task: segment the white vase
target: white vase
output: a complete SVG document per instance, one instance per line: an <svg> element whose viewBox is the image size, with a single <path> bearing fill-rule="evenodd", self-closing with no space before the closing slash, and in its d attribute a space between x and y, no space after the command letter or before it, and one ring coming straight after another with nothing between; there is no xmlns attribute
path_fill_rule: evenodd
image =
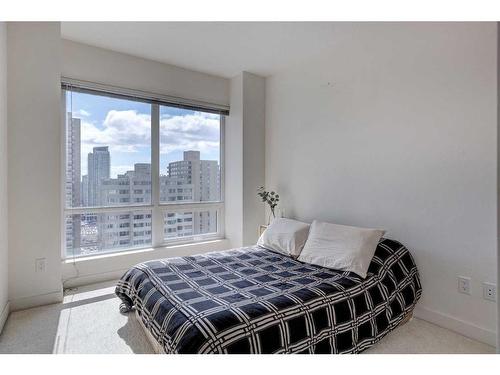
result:
<svg viewBox="0 0 500 375"><path fill-rule="evenodd" d="M267 225L269 225L274 221L275 217L273 217L273 215L271 211L269 211L267 221Z"/></svg>
<svg viewBox="0 0 500 375"><path fill-rule="evenodd" d="M279 208L275 208L275 217L269 209L268 215L268 219L267 221L268 225L272 223L276 218L280 218L284 217L284 212L283 210Z"/></svg>

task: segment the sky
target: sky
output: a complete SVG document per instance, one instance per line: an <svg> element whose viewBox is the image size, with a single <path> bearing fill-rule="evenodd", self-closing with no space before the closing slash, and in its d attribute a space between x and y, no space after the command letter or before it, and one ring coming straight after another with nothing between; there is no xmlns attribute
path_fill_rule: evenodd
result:
<svg viewBox="0 0 500 375"><path fill-rule="evenodd" d="M67 92L66 97L67 112L72 112L72 117L81 119L81 175L87 174L87 156L95 146L109 146L111 161L111 178L133 169L134 163L151 163L151 104L76 92ZM160 174L166 174L169 162L183 160L183 150L200 150L202 160L219 160L220 115L171 107L160 106Z"/></svg>

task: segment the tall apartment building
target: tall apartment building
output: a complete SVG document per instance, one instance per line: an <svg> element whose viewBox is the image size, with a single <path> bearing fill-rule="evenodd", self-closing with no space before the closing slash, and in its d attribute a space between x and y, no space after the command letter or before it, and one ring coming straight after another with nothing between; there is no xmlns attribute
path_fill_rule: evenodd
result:
<svg viewBox="0 0 500 375"><path fill-rule="evenodd" d="M126 211L118 213L98 215L97 225L100 238L100 242L104 248L111 248L133 246L150 245L152 237L151 234L151 211L137 212L132 213ZM106 206L151 204L151 165L147 163L136 163L133 171L128 171L124 174L118 175L117 178L108 178L101 181L99 194L101 198L102 205Z"/></svg>
<svg viewBox="0 0 500 375"><path fill-rule="evenodd" d="M168 170L168 178L182 180L193 186L191 201L216 201L220 199L219 170L218 162L214 160L200 160L200 151L184 151L183 156L183 160L169 163Z"/></svg>
<svg viewBox="0 0 500 375"><path fill-rule="evenodd" d="M89 188L88 175L84 175L82 176L81 185L81 189L80 187L81 195L81 205L82 207L86 207L87 206L89 201L88 198L88 190Z"/></svg>
<svg viewBox="0 0 500 375"><path fill-rule="evenodd" d="M128 171L124 174L118 175L117 178L109 178L101 180L99 188L99 194L101 198L101 205L106 206L147 204L151 204L151 164L147 163L135 163L133 171Z"/></svg>
<svg viewBox="0 0 500 375"><path fill-rule="evenodd" d="M80 181L81 167L80 147L81 121L77 118L72 118L71 113L67 113L66 143L67 151L66 169L65 194L65 203L67 207L76 207L80 206L81 200L81 185ZM81 228L79 220L70 219L65 221L66 239L66 246L68 250L71 250L80 248Z"/></svg>
<svg viewBox="0 0 500 375"><path fill-rule="evenodd" d="M200 151L184 151L183 156L183 160L169 163L168 170L168 176L161 176L160 181L161 186L160 191L160 197L161 201L187 201L191 202L214 201L220 200L220 172L218 162L214 160L200 160ZM164 231L165 238L172 238L190 236L206 233L213 233L217 231L217 222L216 211L212 210L197 212L166 212Z"/></svg>
<svg viewBox="0 0 500 375"><path fill-rule="evenodd" d="M100 193L100 187L103 180L110 178L110 154L107 146L102 146L100 147L94 147L93 152L88 154L88 190L87 197L88 201L85 206L98 206L102 205L102 199Z"/></svg>
<svg viewBox="0 0 500 375"><path fill-rule="evenodd" d="M93 152L88 154L88 171L87 175L81 176L80 136L80 119L73 118L68 123L67 137L68 145L67 156L68 154L67 169L67 198L69 186L72 189L71 200L67 199L67 204L70 202L69 206L78 207L97 206L101 205L99 193L102 179L110 177L110 155L107 147L94 147ZM96 252L100 250L100 240L97 225L100 215L89 213L84 215L76 215L66 218L66 252L69 254L78 255Z"/></svg>

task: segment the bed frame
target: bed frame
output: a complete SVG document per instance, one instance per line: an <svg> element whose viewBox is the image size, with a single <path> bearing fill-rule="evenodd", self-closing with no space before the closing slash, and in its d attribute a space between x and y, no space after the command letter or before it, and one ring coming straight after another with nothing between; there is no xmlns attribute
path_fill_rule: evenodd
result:
<svg viewBox="0 0 500 375"><path fill-rule="evenodd" d="M137 310L134 309L134 317L137 321L141 327L145 334L148 341L152 347L156 355L157 354L166 354L162 346L157 342L149 331L144 324L142 320L138 314Z"/></svg>
<svg viewBox="0 0 500 375"><path fill-rule="evenodd" d="M156 354L165 354L165 352L163 348L154 338L147 328L146 328L136 310L135 311L134 316L137 321L142 328L145 334L155 353ZM410 311L400 322L397 327L399 327L407 323L413 319L413 311Z"/></svg>

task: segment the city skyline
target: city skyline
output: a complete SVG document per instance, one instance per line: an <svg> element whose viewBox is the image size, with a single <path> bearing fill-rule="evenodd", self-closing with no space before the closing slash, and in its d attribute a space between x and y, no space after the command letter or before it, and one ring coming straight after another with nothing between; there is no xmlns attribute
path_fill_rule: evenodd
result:
<svg viewBox="0 0 500 375"><path fill-rule="evenodd" d="M122 173L112 176L110 171L111 169L111 154L109 151L109 146L99 146L94 148L92 153L87 154L88 165L93 165L95 157L95 151L101 153L105 152L107 156L105 158L104 164L105 163L109 166L106 173L101 173L103 177L101 178L118 178L125 175L129 172L134 172L136 165L147 165L151 166L151 163L138 162L133 164L130 168L127 169ZM171 170L170 165L177 162L183 160L176 160L168 163L167 168L163 170L167 173L162 174L161 167L160 170L160 177L169 177L171 173L170 170ZM89 174L81 174L80 183L85 185L86 181L85 180L89 178ZM187 152L200 152L197 150L183 150L183 155ZM204 161L213 162L217 162L217 167L219 167L218 160L202 160ZM67 172L70 173L75 173L75 176L79 176L75 169L71 169L75 172ZM72 154L68 151L68 155ZM97 170L100 168L96 166ZM71 119L74 120L80 120L78 119ZM78 169L79 172L82 169ZM90 168L91 170L95 168ZM82 192L83 195L83 189Z"/></svg>
<svg viewBox="0 0 500 375"><path fill-rule="evenodd" d="M71 117L77 119L81 122L81 137L80 154L82 175L88 174L87 156L94 147L107 146L114 157L109 176L114 177L127 171L132 170L135 163L151 163L151 105L146 103L78 92L67 92L66 99L66 105ZM160 167L161 173L165 174L169 162L182 159L182 151L190 149L200 150L203 159L220 161L219 149L220 127L220 115L166 106L160 106Z"/></svg>
<svg viewBox="0 0 500 375"><path fill-rule="evenodd" d="M80 165L80 140L81 122L68 114L67 127L66 204L70 207L90 207L89 213L66 216L66 253L73 256L94 254L103 251L124 248L131 248L151 245L152 237L152 214L151 210L137 211L128 211L126 206L132 205L151 204L151 163L134 163L134 168L114 177L110 175L112 156L108 146L98 146L93 148L91 153L87 153L88 167L88 174L82 176ZM167 174L159 176L160 202L164 203L181 201L185 202L208 201L220 200L220 166L218 160L202 160L200 150L183 150L182 160L168 162ZM163 236L164 240L217 232L217 210L172 212L165 210L163 221ZM91 207L116 206L124 205L124 211L119 213L92 213Z"/></svg>
<svg viewBox="0 0 500 375"><path fill-rule="evenodd" d="M133 177L141 176L144 182L149 181L151 184L151 163L134 163L133 168L115 177L110 176L111 154L107 146L100 146L94 148L92 153L88 154L88 164L93 166L91 176L82 174L79 182L78 177L71 165L76 162L73 157L73 163L67 165L67 175L72 176L70 183L74 185L72 189L74 195L66 201L72 203L71 207L94 207L112 205L117 202L104 201L100 193L105 186L112 186L112 181ZM199 150L184 150L183 159L170 162L167 168L167 174L160 174L160 190L172 183L177 184L181 181L185 185L189 179L189 184L201 188L202 184L196 175L204 176L210 182L205 188L213 186L212 192L205 190L197 192L189 199L175 199L179 200L204 201L217 201L220 197L220 174L220 166L217 160L202 160ZM78 199L74 198L78 193L83 200L88 199L88 205L81 201L77 203ZM199 162L200 166L192 166L192 162ZM160 202L169 200L160 198ZM72 126L79 123L72 121ZM183 166L183 162L191 163ZM86 198L85 191L89 192ZM78 182L81 186L78 190Z"/></svg>

